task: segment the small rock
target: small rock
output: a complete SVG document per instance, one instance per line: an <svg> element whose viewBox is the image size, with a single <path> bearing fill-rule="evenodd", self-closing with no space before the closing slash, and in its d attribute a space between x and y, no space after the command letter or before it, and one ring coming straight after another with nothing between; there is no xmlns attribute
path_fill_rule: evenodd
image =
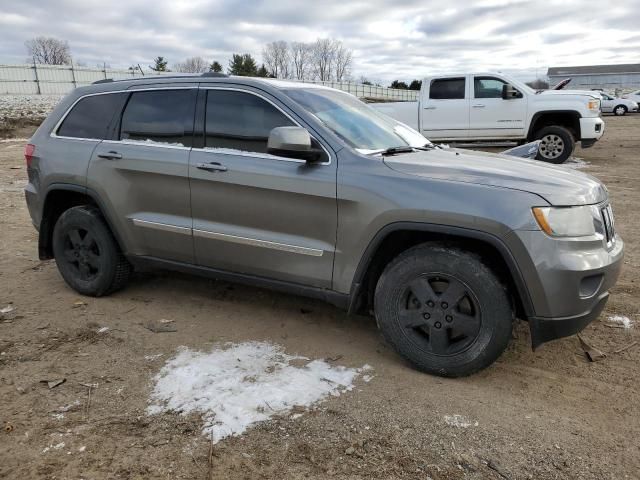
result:
<svg viewBox="0 0 640 480"><path fill-rule="evenodd" d="M348 455L353 455L355 452L355 448L351 447L349 447L345 450L345 454Z"/></svg>

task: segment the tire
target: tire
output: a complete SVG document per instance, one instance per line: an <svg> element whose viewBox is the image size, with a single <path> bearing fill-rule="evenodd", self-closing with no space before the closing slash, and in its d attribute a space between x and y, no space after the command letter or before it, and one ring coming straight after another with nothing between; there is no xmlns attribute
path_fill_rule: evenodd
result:
<svg viewBox="0 0 640 480"><path fill-rule="evenodd" d="M459 249L430 244L423 244L412 248L397 257L386 267L379 280L375 290L374 309L379 329L387 342L403 357L420 371L444 377L457 377L470 375L492 364L502 353L508 345L512 333L513 310L506 289L491 270L475 255Z"/></svg>
<svg viewBox="0 0 640 480"><path fill-rule="evenodd" d="M65 211L56 222L53 233L53 252L60 274L68 285L81 294L96 297L107 295L123 287L127 282L132 272L132 267L122 253L114 237L99 210L92 206L77 206Z"/></svg>
<svg viewBox="0 0 640 480"><path fill-rule="evenodd" d="M619 105L615 107L614 106L613 112L615 116L625 116L628 111L626 106L624 105Z"/></svg>
<svg viewBox="0 0 640 480"><path fill-rule="evenodd" d="M569 130L564 127L558 126L549 126L543 128L536 133L535 138L541 141L538 153L536 158L543 161L556 164L564 163L572 153L575 147L575 141L573 136Z"/></svg>

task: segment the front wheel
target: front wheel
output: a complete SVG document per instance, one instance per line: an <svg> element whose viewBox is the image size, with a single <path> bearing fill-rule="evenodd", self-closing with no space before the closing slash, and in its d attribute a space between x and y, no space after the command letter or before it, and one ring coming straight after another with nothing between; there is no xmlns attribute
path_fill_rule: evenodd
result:
<svg viewBox="0 0 640 480"><path fill-rule="evenodd" d="M563 127L557 126L549 126L543 128L536 133L536 139L540 141L539 149L536 158L543 161L556 164L560 164L565 162L573 152L575 145L575 141L573 136L569 130Z"/></svg>
<svg viewBox="0 0 640 480"><path fill-rule="evenodd" d="M446 377L456 377L469 375L488 366L498 358L507 346L511 335L513 312L507 291L493 272L475 255L462 250L435 245L424 244L409 249L391 262L381 276L375 291L374 309L378 325L384 337L397 352L417 368L425 372Z"/></svg>
<svg viewBox="0 0 640 480"><path fill-rule="evenodd" d="M615 116L622 116L626 115L627 111L627 110L626 106L622 105L619 105L615 107L613 111Z"/></svg>

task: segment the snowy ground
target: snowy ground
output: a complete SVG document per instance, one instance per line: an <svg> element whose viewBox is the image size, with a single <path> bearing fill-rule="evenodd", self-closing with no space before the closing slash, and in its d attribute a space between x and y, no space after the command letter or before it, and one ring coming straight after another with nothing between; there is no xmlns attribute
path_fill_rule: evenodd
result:
<svg viewBox="0 0 640 480"><path fill-rule="evenodd" d="M0 95L0 120L12 118L43 118L52 110L62 97L61 95Z"/></svg>
<svg viewBox="0 0 640 480"><path fill-rule="evenodd" d="M353 388L353 382L360 372L368 370L368 366L358 369L332 365L323 360L310 360L306 357L287 355L280 346L262 342L246 342L215 347L208 353L194 351L184 348L172 359L167 362L155 379L156 383L151 396L152 402L148 409L150 415L164 412L197 413L201 414L205 423L203 432L215 443L227 437L241 434L254 423L268 420L275 415L294 411L294 415L298 415L308 407L330 396L337 396Z"/></svg>

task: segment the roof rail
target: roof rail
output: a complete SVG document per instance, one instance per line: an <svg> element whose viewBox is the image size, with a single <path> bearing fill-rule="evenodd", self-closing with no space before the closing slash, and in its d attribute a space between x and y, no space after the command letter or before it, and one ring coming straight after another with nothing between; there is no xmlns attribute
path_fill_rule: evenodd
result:
<svg viewBox="0 0 640 480"><path fill-rule="evenodd" d="M158 79L183 78L192 78L201 77L210 78L214 77L225 78L229 77L229 75L223 73L217 72L205 72L199 75L191 75L187 74L171 75L145 76L128 78L124 78L117 80L115 80L112 78L103 79L92 82L92 84L98 84L123 81L148 80L151 78Z"/></svg>
<svg viewBox="0 0 640 480"><path fill-rule="evenodd" d="M222 73L218 72L205 72L200 75L202 77L219 77L226 78L230 76L227 74Z"/></svg>

